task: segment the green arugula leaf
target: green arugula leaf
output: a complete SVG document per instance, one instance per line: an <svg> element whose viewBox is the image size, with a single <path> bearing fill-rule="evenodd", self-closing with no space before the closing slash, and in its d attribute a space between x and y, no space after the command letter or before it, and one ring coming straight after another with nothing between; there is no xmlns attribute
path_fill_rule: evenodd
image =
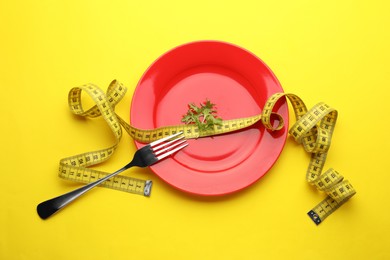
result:
<svg viewBox="0 0 390 260"><path fill-rule="evenodd" d="M213 130L215 125L222 125L222 119L217 116L217 112L215 108L215 104L211 103L208 99L206 101L200 104L200 108L193 103L188 104L188 111L183 117L181 121L187 124L196 124L200 132L208 131L209 130Z"/></svg>

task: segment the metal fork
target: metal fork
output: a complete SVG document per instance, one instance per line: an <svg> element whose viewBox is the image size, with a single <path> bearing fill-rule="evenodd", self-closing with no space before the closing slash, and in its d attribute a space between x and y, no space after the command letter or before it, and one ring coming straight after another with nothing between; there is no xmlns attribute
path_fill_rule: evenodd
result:
<svg viewBox="0 0 390 260"><path fill-rule="evenodd" d="M144 167L150 166L164 158L180 150L188 145L188 144L184 138L183 132L179 132L170 136L160 139L145 146L136 151L132 161L117 171L103 178L70 192L41 203L37 206L37 213L42 219L46 219L85 193L108 179L113 177L133 166Z"/></svg>

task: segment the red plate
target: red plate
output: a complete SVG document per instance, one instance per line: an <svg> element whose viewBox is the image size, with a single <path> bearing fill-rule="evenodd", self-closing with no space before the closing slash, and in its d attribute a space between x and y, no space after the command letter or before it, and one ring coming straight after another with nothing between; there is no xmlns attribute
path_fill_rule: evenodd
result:
<svg viewBox="0 0 390 260"><path fill-rule="evenodd" d="M159 58L149 67L140 80L137 86L132 100L131 111L131 122L133 126L143 129L151 129L163 126L181 124L182 115L186 113L190 102L198 104L208 99L217 105L218 115L225 120L246 117L259 114L269 96L276 92L284 92L275 76L271 71L261 60L251 53L237 46L223 42L211 41L200 41L179 46L166 53ZM267 132L259 122L252 127L237 132L216 136L189 140L189 146L176 154L150 167L153 172L166 182L183 191L200 195L223 195L238 191L252 184L264 175L272 166L280 155L286 140L287 133L286 129L273 133ZM284 103L275 109L286 119L284 124L288 126L288 105ZM144 145L136 142L138 148Z"/></svg>

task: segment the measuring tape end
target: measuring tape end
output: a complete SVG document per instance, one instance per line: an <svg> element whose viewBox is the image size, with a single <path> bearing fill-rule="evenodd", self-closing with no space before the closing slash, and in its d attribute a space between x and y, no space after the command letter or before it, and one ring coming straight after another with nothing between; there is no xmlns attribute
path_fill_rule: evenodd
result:
<svg viewBox="0 0 390 260"><path fill-rule="evenodd" d="M144 196L149 197L150 197L152 185L152 181L150 180L146 180L144 190Z"/></svg>
<svg viewBox="0 0 390 260"><path fill-rule="evenodd" d="M311 210L307 213L308 215L316 225L319 225L321 222L321 220L318 214L312 210Z"/></svg>

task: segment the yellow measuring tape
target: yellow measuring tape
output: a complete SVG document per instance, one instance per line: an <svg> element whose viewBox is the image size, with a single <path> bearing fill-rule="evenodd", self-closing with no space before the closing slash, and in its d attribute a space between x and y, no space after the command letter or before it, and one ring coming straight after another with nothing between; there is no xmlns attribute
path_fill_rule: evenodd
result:
<svg viewBox="0 0 390 260"><path fill-rule="evenodd" d="M127 90L122 84L115 80L109 85L106 94L95 85L89 84L73 88L69 92L68 99L70 110L76 115L93 118L102 116L111 129L116 139L115 144L108 148L60 159L59 174L61 178L84 183L92 182L107 175L108 173L92 169L87 167L106 161L113 154L119 143L122 136L122 126L133 139L140 142L148 143L169 135L182 131L187 139L216 135L239 130L250 126L259 121L270 131L276 131L282 129L284 125L283 117L272 111L278 100L286 98L290 101L296 117L296 121L289 131L296 141L304 146L304 150L312 154L306 177L309 183L327 194L326 198L307 213L317 225L356 193L352 185L332 168L322 173L337 118L337 111L324 103L320 103L308 110L302 100L294 94L276 93L268 99L261 114L249 117L230 120L223 120L222 125L215 126L213 130L209 130L201 133L195 125L186 125L168 126L148 130L136 128L128 124L114 112L114 108L124 96ZM104 182L101 186L146 196L150 196L152 184L151 180L142 180L120 175ZM93 100L96 104L91 108L85 111L82 106L81 95L84 90ZM278 125L273 127L271 120L272 115L277 117Z"/></svg>

